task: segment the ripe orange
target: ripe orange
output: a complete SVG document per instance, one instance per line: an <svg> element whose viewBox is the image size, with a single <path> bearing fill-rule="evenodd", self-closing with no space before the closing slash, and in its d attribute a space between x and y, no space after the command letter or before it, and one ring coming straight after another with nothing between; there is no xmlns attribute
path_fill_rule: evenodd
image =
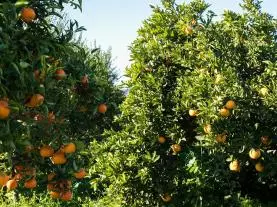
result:
<svg viewBox="0 0 277 207"><path fill-rule="evenodd" d="M6 119L9 117L10 113L10 109L9 108L2 105L0 105L0 119L3 119L1 120Z"/></svg>
<svg viewBox="0 0 277 207"><path fill-rule="evenodd" d="M22 9L21 12L21 17L22 21L24 21L26 23L30 23L36 18L36 14L34 10L34 9L27 7L26 7Z"/></svg>
<svg viewBox="0 0 277 207"><path fill-rule="evenodd" d="M172 199L172 197L167 193L165 193L165 194L161 196L162 200L167 203L168 201L169 203Z"/></svg>
<svg viewBox="0 0 277 207"><path fill-rule="evenodd" d="M52 172L51 173L47 175L47 179L48 181L52 181L56 175L56 173Z"/></svg>
<svg viewBox="0 0 277 207"><path fill-rule="evenodd" d="M86 175L86 173L84 169L80 169L78 172L74 173L75 178L79 179L83 179Z"/></svg>
<svg viewBox="0 0 277 207"><path fill-rule="evenodd" d="M54 154L54 150L51 146L47 145L45 145L40 148L40 153L41 157L50 157Z"/></svg>
<svg viewBox="0 0 277 207"><path fill-rule="evenodd" d="M180 145L178 144L173 144L171 147L174 153L178 153L181 152L182 149Z"/></svg>
<svg viewBox="0 0 277 207"><path fill-rule="evenodd" d="M66 145L62 147L62 151L65 153L69 153L67 154L71 153L74 153L76 150L76 145L73 143L68 143L70 144L66 144Z"/></svg>
<svg viewBox="0 0 277 207"><path fill-rule="evenodd" d="M226 117L230 116L230 111L228 109L224 108L223 108L221 109L220 110L220 115L224 117Z"/></svg>
<svg viewBox="0 0 277 207"><path fill-rule="evenodd" d="M32 189L36 188L37 184L37 182L35 178L33 178L28 180L24 183L24 187L28 189Z"/></svg>
<svg viewBox="0 0 277 207"><path fill-rule="evenodd" d="M64 70L63 69L59 69L55 71L55 76L56 80L61 80L65 78L66 76L66 74Z"/></svg>
<svg viewBox="0 0 277 207"><path fill-rule="evenodd" d="M198 115L198 111L193 109L190 109L189 111L189 115L192 117L194 117Z"/></svg>
<svg viewBox="0 0 277 207"><path fill-rule="evenodd" d="M224 132L223 134L218 134L216 137L216 141L219 143L225 143L227 138L227 136Z"/></svg>
<svg viewBox="0 0 277 207"><path fill-rule="evenodd" d="M29 100L26 104L26 106L33 108L37 107L43 104L44 100L44 97L40 94L34 94Z"/></svg>
<svg viewBox="0 0 277 207"><path fill-rule="evenodd" d="M235 101L231 100L230 100L226 102L225 107L230 110L235 108L236 106L236 105Z"/></svg>
<svg viewBox="0 0 277 207"><path fill-rule="evenodd" d="M264 170L264 165L260 162L259 162L255 164L255 167L256 171L261 172L265 171Z"/></svg>
<svg viewBox="0 0 277 207"><path fill-rule="evenodd" d="M250 158L255 160L260 158L261 157L261 153L260 149L256 149L252 148L249 152L249 154Z"/></svg>
<svg viewBox="0 0 277 207"><path fill-rule="evenodd" d="M67 191L62 193L60 198L62 199L60 200L67 201L68 201L72 199L73 195L71 191Z"/></svg>
<svg viewBox="0 0 277 207"><path fill-rule="evenodd" d="M98 112L104 114L107 110L107 105L105 104L100 104L98 107Z"/></svg>
<svg viewBox="0 0 277 207"><path fill-rule="evenodd" d="M64 153L59 151L60 152L56 152L51 158L52 163L55 165L61 165L66 163L67 162L67 158L66 158Z"/></svg>
<svg viewBox="0 0 277 207"><path fill-rule="evenodd" d="M49 193L51 198L56 199L60 198L60 193L55 191L50 191Z"/></svg>
<svg viewBox="0 0 277 207"><path fill-rule="evenodd" d="M18 185L16 180L14 179L12 179L8 181L7 182L6 184L8 191L16 189Z"/></svg>
<svg viewBox="0 0 277 207"><path fill-rule="evenodd" d="M158 141L160 144L164 144L166 142L166 138L162 136L159 136Z"/></svg>
<svg viewBox="0 0 277 207"><path fill-rule="evenodd" d="M206 134L210 134L212 130L212 126L209 124L208 124L204 126L204 131Z"/></svg>
<svg viewBox="0 0 277 207"><path fill-rule="evenodd" d="M266 145L270 145L271 144L271 140L269 136L262 136L261 139L262 144Z"/></svg>
<svg viewBox="0 0 277 207"><path fill-rule="evenodd" d="M237 160L233 160L229 165L229 169L232 171L236 172L240 172L240 162Z"/></svg>
<svg viewBox="0 0 277 207"><path fill-rule="evenodd" d="M2 174L4 175L0 175L0 187L1 187L5 186L7 182L8 182L10 177L8 175Z"/></svg>

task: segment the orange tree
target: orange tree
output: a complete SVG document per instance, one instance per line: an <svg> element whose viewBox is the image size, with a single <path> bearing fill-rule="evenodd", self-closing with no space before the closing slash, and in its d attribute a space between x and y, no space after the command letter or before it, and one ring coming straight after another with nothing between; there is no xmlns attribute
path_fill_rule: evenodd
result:
<svg viewBox="0 0 277 207"><path fill-rule="evenodd" d="M105 197L99 197L99 203L108 206L187 206L240 206L248 201L247 197L262 202L275 201L277 176L276 171L277 116L276 109L277 94L276 85L276 55L277 49L276 20L268 14L261 11L260 2L253 0L244 0L242 14L226 11L221 20L213 21L214 13L207 10L208 6L203 0L196 0L179 5L173 0L162 0L162 7L153 7L153 15L144 22L142 27L138 32L138 37L131 46L132 66L126 71L129 78L127 84L131 90L121 107L123 114L116 119L123 129L118 132L111 131L106 133L108 139L103 143L93 142L91 151L94 164L91 172L92 182L96 190L106 188Z"/></svg>
<svg viewBox="0 0 277 207"><path fill-rule="evenodd" d="M115 74L112 70L110 58L110 53L100 51L100 49L90 49L73 39L74 34L83 30L76 21L71 21L62 28L55 26L55 22L50 20L54 17L62 18L60 13L67 3L76 8L81 8L80 1L70 0L59 1L61 0L35 1L5 1L0 4L0 92L0 151L1 155L0 178L0 188L9 191L14 190L26 195L31 193L30 189L36 188L40 192L48 189L51 197L67 201L72 199L72 180L78 184L87 174L85 169L88 165L86 155L86 146L90 141L92 134L99 139L104 129L112 127L112 115L117 112L117 105L123 97L121 91L114 86Z"/></svg>

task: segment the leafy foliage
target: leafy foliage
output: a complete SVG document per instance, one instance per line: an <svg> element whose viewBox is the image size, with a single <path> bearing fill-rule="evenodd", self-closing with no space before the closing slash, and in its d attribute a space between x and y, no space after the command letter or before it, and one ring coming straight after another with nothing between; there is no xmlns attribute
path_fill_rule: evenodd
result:
<svg viewBox="0 0 277 207"><path fill-rule="evenodd" d="M117 105L123 100L123 95L120 89L114 85L116 75L111 66L111 53L102 51L98 48L88 48L80 41L74 40L75 33L85 30L75 21L70 21L62 27L56 25L57 21L62 21L61 11L68 5L81 9L81 0L56 0L40 1L35 0L31 1L4 1L0 6L0 103L0 176L4 174L9 176L10 180L15 180L19 183L16 192L16 196L20 195L31 196L30 190L26 189L26 182L33 178L37 179L35 186L39 196L45 194L47 184L52 186L52 190L63 196L68 191L66 201L71 199L71 191L79 198L73 201L72 206L82 202L82 198L91 196L87 178L82 180L75 175L80 169L88 167L88 152L85 146L94 138L101 139L101 135L105 129L119 127L112 124L113 116L119 112ZM107 113L100 112L98 107L101 103L107 105ZM46 178L49 173L56 173L53 179ZM11 187L7 184L0 187L5 191ZM15 198L19 202L21 198ZM74 181L73 186L70 180Z"/></svg>
<svg viewBox="0 0 277 207"><path fill-rule="evenodd" d="M131 55L133 63L127 71L129 78L127 85L130 89L128 96L121 106L122 114L117 120L122 128L119 132L111 131L106 133L107 140L105 143L94 141L91 147L93 166L91 170L92 184L99 193L99 202L113 199L115 195L119 198L119 206L213 206L221 204L225 206L247 206L245 197L251 197L265 203L275 199L276 187L276 122L277 118L276 107L276 50L276 31L277 21L271 16L261 11L260 2L252 0L245 0L242 6L244 13L240 14L227 10L220 21L213 21L214 13L207 10L208 6L203 0L196 0L179 5L173 0L162 0L163 7L153 7L153 14L144 23L131 47ZM249 151L253 148L260 150L261 156L255 155L255 159L249 158ZM166 139L165 143L158 142L161 135ZM104 196L100 193L106 188Z"/></svg>

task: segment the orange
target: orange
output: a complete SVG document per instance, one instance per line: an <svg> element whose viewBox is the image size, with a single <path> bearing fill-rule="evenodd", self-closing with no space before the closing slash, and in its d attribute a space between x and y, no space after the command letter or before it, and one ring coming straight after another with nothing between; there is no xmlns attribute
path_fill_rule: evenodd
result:
<svg viewBox="0 0 277 207"><path fill-rule="evenodd" d="M204 126L204 131L206 134L210 134L212 130L212 126L209 124L208 124Z"/></svg>
<svg viewBox="0 0 277 207"><path fill-rule="evenodd" d="M192 117L194 117L198 115L198 111L196 110L190 109L189 111L189 115Z"/></svg>
<svg viewBox="0 0 277 207"><path fill-rule="evenodd" d="M264 165L260 162L259 162L255 164L255 167L256 171L261 172L265 171L264 170Z"/></svg>
<svg viewBox="0 0 277 207"><path fill-rule="evenodd" d="M261 153L260 149L256 149L252 148L249 152L249 154L250 158L255 160L260 158L261 157Z"/></svg>
<svg viewBox="0 0 277 207"><path fill-rule="evenodd" d="M160 144L164 144L166 142L166 138L162 136L159 136L158 141Z"/></svg>
<svg viewBox="0 0 277 207"><path fill-rule="evenodd" d="M224 108L223 108L221 109L220 110L220 115L224 117L226 117L230 116L230 111L228 109Z"/></svg>
<svg viewBox="0 0 277 207"><path fill-rule="evenodd" d="M56 173L52 172L51 173L47 175L47 179L48 181L52 181L56 175Z"/></svg>
<svg viewBox="0 0 277 207"><path fill-rule="evenodd" d="M16 189L18 186L17 181L14 179L12 179L8 181L7 182L6 184L8 191Z"/></svg>
<svg viewBox="0 0 277 207"><path fill-rule="evenodd" d="M67 154L71 153L74 153L76 150L76 145L73 143L68 143L70 144L66 144L66 145L62 147L62 151L65 153L69 153Z"/></svg>
<svg viewBox="0 0 277 207"><path fill-rule="evenodd" d="M78 172L74 173L75 178L79 179L83 179L86 175L86 173L84 169L80 169Z"/></svg>
<svg viewBox="0 0 277 207"><path fill-rule="evenodd" d="M59 69L55 71L55 76L56 80L61 80L65 78L66 76L66 74L64 70L63 69Z"/></svg>
<svg viewBox="0 0 277 207"><path fill-rule="evenodd" d="M60 193L55 191L50 191L49 193L51 198L56 199L60 198Z"/></svg>
<svg viewBox="0 0 277 207"><path fill-rule="evenodd" d="M226 102L225 106L227 109L231 109L230 110L235 108L236 106L236 105L235 101L231 100L230 100Z"/></svg>
<svg viewBox="0 0 277 207"><path fill-rule="evenodd" d="M24 187L28 189L32 189L36 188L37 184L37 182L35 178L33 178L28 180L24 183Z"/></svg>
<svg viewBox="0 0 277 207"><path fill-rule="evenodd" d="M162 200L167 203L168 201L169 203L172 199L172 197L167 193L165 193L165 194L161 196Z"/></svg>
<svg viewBox="0 0 277 207"><path fill-rule="evenodd" d="M179 144L175 144L171 146L172 149L174 153L178 153L182 150L180 145Z"/></svg>
<svg viewBox="0 0 277 207"><path fill-rule="evenodd" d="M1 187L5 186L7 182L8 182L10 177L4 174L2 175L0 175L0 187Z"/></svg>
<svg viewBox="0 0 277 207"><path fill-rule="evenodd" d="M56 152L51 158L52 163L55 165L61 165L66 163L67 161L67 160L64 153L62 152Z"/></svg>
<svg viewBox="0 0 277 207"><path fill-rule="evenodd" d="M225 134L218 134L216 137L216 141L219 143L225 143L226 141L227 135Z"/></svg>
<svg viewBox="0 0 277 207"><path fill-rule="evenodd" d="M26 23L30 23L36 18L36 14L34 10L34 9L27 7L26 7L22 9L21 12L21 17L22 21L24 21Z"/></svg>
<svg viewBox="0 0 277 207"><path fill-rule="evenodd" d="M39 106L43 104L44 100L44 97L40 94L34 94L29 100L26 104L27 108L28 107L34 108Z"/></svg>
<svg viewBox="0 0 277 207"><path fill-rule="evenodd" d="M98 107L98 112L104 114L107 110L107 105L105 104L100 104Z"/></svg>
<svg viewBox="0 0 277 207"><path fill-rule="evenodd" d="M269 136L262 136L261 139L262 144L266 145L270 145L271 143L271 138L270 140Z"/></svg>
<svg viewBox="0 0 277 207"><path fill-rule="evenodd" d="M47 145L43 146L40 148L40 153L41 157L50 157L54 154L54 150L51 146Z"/></svg>
<svg viewBox="0 0 277 207"><path fill-rule="evenodd" d="M3 119L1 120L6 119L9 117L10 113L10 109L9 108L2 105L0 105L0 119Z"/></svg>
<svg viewBox="0 0 277 207"><path fill-rule="evenodd" d="M68 192L64 192L62 193L60 198L62 199L60 200L67 201L68 201L72 199L73 195L71 191L66 191Z"/></svg>
<svg viewBox="0 0 277 207"><path fill-rule="evenodd" d="M229 165L229 169L232 171L236 172L240 172L240 162L237 160L233 160Z"/></svg>

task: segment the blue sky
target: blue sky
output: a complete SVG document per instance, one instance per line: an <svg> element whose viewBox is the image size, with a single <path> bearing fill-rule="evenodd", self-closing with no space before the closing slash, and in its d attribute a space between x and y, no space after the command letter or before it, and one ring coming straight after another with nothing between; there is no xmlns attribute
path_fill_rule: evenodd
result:
<svg viewBox="0 0 277 207"><path fill-rule="evenodd" d="M113 64L117 69L121 76L125 68L129 63L129 54L128 47L136 37L138 28L142 25L142 21L148 17L151 13L151 10L148 4L159 4L160 0L83 0L83 12L77 11L69 10L69 17L78 20L80 25L86 26L87 31L83 33L83 37L92 45L96 40L96 44L101 46L102 49L106 50L111 47L113 56ZM211 9L219 15L226 9L229 9L235 11L240 11L239 3L241 3L241 0L207 0L207 2L211 4ZM268 12L277 18L277 4L276 0L264 0L263 4L263 10ZM177 0L177 2L184 2L181 0Z"/></svg>

